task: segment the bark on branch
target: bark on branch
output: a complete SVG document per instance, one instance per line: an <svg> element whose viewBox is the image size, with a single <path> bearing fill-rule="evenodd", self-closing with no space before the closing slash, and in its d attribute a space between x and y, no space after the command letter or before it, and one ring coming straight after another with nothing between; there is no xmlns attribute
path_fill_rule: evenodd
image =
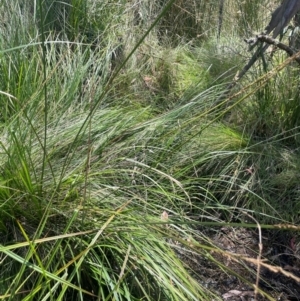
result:
<svg viewBox="0 0 300 301"><path fill-rule="evenodd" d="M278 48L283 50L290 56L294 55L296 52L291 49L290 47L283 43L267 35L261 34L253 38L247 39L244 41L250 45L255 44L257 41L268 44L264 46L262 50L263 50L264 50L266 46L273 45L277 46ZM300 59L297 57L295 60L300 64ZM265 51L261 51L263 52Z"/></svg>

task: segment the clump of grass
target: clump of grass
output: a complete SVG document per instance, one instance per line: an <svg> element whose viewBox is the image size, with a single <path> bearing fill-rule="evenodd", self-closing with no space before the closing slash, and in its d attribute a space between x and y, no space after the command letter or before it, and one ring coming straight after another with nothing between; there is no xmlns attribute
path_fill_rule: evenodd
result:
<svg viewBox="0 0 300 301"><path fill-rule="evenodd" d="M296 193L298 161L292 150L282 146L281 136L257 138L250 129L254 116L248 113L249 119L243 118L246 111L253 113L256 103L250 103L250 97L257 96L250 93L243 108L233 103L230 118L213 105L224 88L213 84L225 81L226 70L240 64L240 57L223 51L219 43L212 42L193 52L189 46L166 49L157 41L157 30L134 52L120 70L122 62L134 47L135 35L127 41L119 40L121 29L118 25L107 26L118 20L122 26L129 23L125 16L131 12L127 5L77 1L72 4L62 32L54 32L52 27L42 29L44 37L41 41L39 35L41 28L20 17L24 31L20 40L13 40L9 32L6 39L11 41L10 48L3 51L1 91L2 103L0 156L1 260L4 267L1 271L0 296L8 300L99 300L209 300L217 297L202 285L204 276L197 281L191 276L179 254L182 249L188 254L201 254L215 262L212 251L220 252L200 230L207 221L214 226L245 220L245 212L253 215L261 222L295 221L296 217L280 213L280 204L275 196L276 189L288 193L278 183L286 183ZM274 95L265 93L265 114L271 108L267 98ZM283 122L291 111L282 109ZM57 21L55 12L45 24ZM28 40L27 32L34 32L34 40ZM152 14L157 15L159 6L156 2ZM116 54L118 46L122 47L119 61ZM224 69L216 70L220 63L226 63ZM97 24L99 13L106 17ZM157 110L157 100L161 101L161 109ZM86 43L90 37L95 41L90 44ZM294 122L289 129L297 130ZM247 125L235 121L246 120ZM281 105L278 97L277 111Z"/></svg>
<svg viewBox="0 0 300 301"><path fill-rule="evenodd" d="M8 138L1 143L2 210L2 233L8 234L2 236L4 262L3 280L1 284L1 295L8 300L46 299L59 300L90 298L122 299L135 300L142 298L157 300L173 299L204 300L209 293L189 276L166 241L165 232L166 226L161 224L162 207L151 205L147 208L148 199L138 192L143 185L133 185L132 174L136 174L135 165L128 161L137 148L139 153L144 151L143 138L149 129L160 130L164 121L159 119L152 123L147 120L149 115L145 109L132 111L115 104L107 106L108 94L103 93L109 71L102 69L103 74L94 75L95 63L106 65L106 50L98 54L86 49L78 41L76 47L58 39L48 46L27 45L36 51L35 60L27 60L33 68L25 68L30 76L38 78L32 92L28 88L27 76L19 78L17 87L10 89L11 97L20 101L21 106L7 109L2 122L2 135ZM153 195L164 196L172 201L173 197L156 182L155 178L162 175L158 169L148 179L153 179ZM98 103L103 108L89 117L97 96L102 98ZM141 145L127 145L130 137L137 137L141 131ZM7 82L13 81L22 66L13 73L7 72ZM11 57L6 68L21 61L18 57ZM58 52L56 42L63 43ZM42 74L40 70L44 70L45 77L37 76ZM43 117L47 110L47 119ZM15 269L7 269L13 265Z"/></svg>
<svg viewBox="0 0 300 301"><path fill-rule="evenodd" d="M234 35L232 36L221 37L221 39L212 38L203 44L201 48L195 49L195 55L202 66L209 71L210 76L215 80L214 84L231 81L239 69L241 68L245 61L244 53L245 51L245 46L242 42L241 39Z"/></svg>
<svg viewBox="0 0 300 301"><path fill-rule="evenodd" d="M237 30L241 36L246 35L252 34L256 31L261 32L266 25L266 20L264 19L266 8L266 1L251 1L247 0L245 1L236 3L238 13L237 20Z"/></svg>

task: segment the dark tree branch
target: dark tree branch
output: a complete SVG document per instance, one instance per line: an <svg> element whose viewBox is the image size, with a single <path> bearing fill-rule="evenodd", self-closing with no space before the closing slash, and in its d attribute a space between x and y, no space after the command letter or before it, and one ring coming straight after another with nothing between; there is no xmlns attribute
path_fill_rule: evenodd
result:
<svg viewBox="0 0 300 301"><path fill-rule="evenodd" d="M219 97L216 103L217 105L225 99L233 88L234 88L237 83L246 73L254 64L257 60L270 45L274 45L283 50L286 51L289 56L294 56L297 52L293 51L292 49L285 44L269 36L261 34L262 35L257 35L256 37L248 39L245 39L245 42L251 45L254 43L261 42L261 45L259 45L257 49L251 58L241 71L239 71L233 80L227 87L223 94ZM299 56L295 56L295 60L300 66L300 58ZM266 45L262 46L264 45L262 43L266 43Z"/></svg>
<svg viewBox="0 0 300 301"><path fill-rule="evenodd" d="M245 39L245 42L251 45L251 44L256 43L256 41L268 44L264 46L262 50L263 50L269 46L270 45L274 45L280 49L284 50L289 56L293 56L296 52L291 49L290 47L283 43L267 35L261 34L262 35L257 35L256 37L248 39ZM300 61L299 57L296 57L295 59L300 66Z"/></svg>
<svg viewBox="0 0 300 301"><path fill-rule="evenodd" d="M262 35L270 35L272 32L272 38L276 38L280 33L281 36L283 32L285 27L286 27L293 17L295 17L300 10L300 1L298 0L283 0L280 6L276 8L276 9L272 14L271 19L268 25L267 25L262 33ZM255 43L251 43L249 50L250 52L257 44L257 40Z"/></svg>
<svg viewBox="0 0 300 301"><path fill-rule="evenodd" d="M283 30L297 13L300 9L300 1L298 0L283 0L281 4L272 14L271 20L265 29L264 34L269 35L273 30L272 37L276 38Z"/></svg>

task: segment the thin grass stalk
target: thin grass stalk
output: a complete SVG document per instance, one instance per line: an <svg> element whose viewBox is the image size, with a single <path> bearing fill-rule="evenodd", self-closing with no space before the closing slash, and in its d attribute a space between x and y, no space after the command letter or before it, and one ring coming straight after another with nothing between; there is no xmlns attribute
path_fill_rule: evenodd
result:
<svg viewBox="0 0 300 301"><path fill-rule="evenodd" d="M45 33L45 20L43 7L42 2L42 0L38 1L40 13L40 24L41 34L42 44L41 42L42 50L42 55L43 75L44 83L43 87L44 95L44 132L43 147L42 145L43 151L42 168L41 172L40 187L40 192L42 195L43 188L45 169L47 157L47 140L48 118L48 103L47 82L46 61L46 47L45 40L46 42Z"/></svg>
<svg viewBox="0 0 300 301"><path fill-rule="evenodd" d="M103 98L108 92L113 82L121 70L126 64L152 30L166 13L173 4L175 0L170 0L162 10L161 12L149 28L141 38L120 66L116 70L110 78L103 91L100 95L98 99L92 107L86 118L77 133L73 141L68 150L66 155L66 159L62 167L60 178L60 182L58 184L54 194L56 193L60 186L65 172L73 156L74 155L70 155L71 151L75 146L80 135L83 131L86 126L87 122L92 118L100 102Z"/></svg>

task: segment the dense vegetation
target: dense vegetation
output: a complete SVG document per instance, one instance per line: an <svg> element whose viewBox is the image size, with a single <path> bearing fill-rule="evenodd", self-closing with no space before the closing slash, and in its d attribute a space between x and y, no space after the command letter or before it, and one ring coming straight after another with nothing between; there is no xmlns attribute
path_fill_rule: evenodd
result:
<svg viewBox="0 0 300 301"><path fill-rule="evenodd" d="M209 239L208 229L217 233L221 226L276 228L299 223L300 202L299 175L300 171L299 148L300 119L298 66L288 61L285 53L277 51L265 66L259 60L227 97L221 98L229 83L251 56L243 39L264 28L277 1L226 1L222 11L218 0L204 1L105 1L83 0L43 1L1 0L0 44L0 240L0 299L8 300L218 300L217 292L206 288L200 275L195 275L182 258L182 249L187 258L199 255L216 264L215 269L226 269L213 255L225 253Z"/></svg>

